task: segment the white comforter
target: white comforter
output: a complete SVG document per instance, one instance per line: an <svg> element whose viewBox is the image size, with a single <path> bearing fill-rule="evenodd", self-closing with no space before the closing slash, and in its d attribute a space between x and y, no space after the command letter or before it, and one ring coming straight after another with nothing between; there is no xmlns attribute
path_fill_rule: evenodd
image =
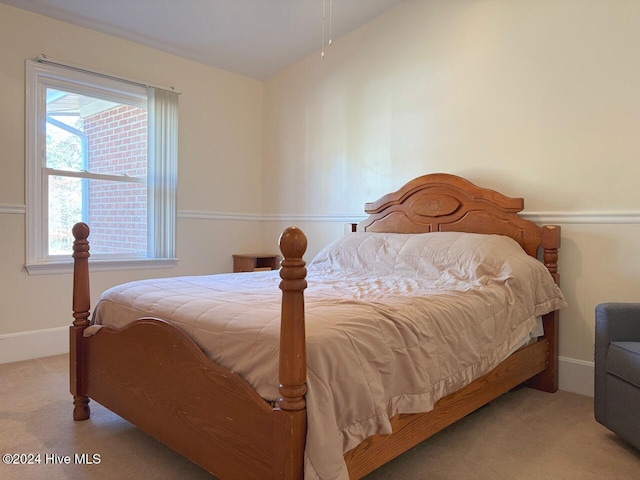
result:
<svg viewBox="0 0 640 480"><path fill-rule="evenodd" d="M389 418L397 414L430 411L437 400L488 372L531 336L536 324L536 317L566 305L561 293L542 264L526 255L512 239L500 236L445 233L414 235L374 234L349 234L321 252L309 266L308 287L305 293L308 370L308 428L305 463L305 479L348 479L343 454L374 433L391 433ZM145 315L166 319L187 332L212 360L242 375L262 397L270 401L277 399L280 293L278 271L148 280L117 286L104 293L94 312L94 323L120 327Z"/></svg>

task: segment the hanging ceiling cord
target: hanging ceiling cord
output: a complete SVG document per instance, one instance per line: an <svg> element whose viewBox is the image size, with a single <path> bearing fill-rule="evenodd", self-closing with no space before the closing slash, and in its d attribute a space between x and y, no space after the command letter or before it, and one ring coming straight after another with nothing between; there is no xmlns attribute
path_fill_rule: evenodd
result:
<svg viewBox="0 0 640 480"><path fill-rule="evenodd" d="M325 36L326 14L326 0L323 0L322 25L322 37L321 54L321 58L324 58L325 54ZM332 41L332 6L333 0L329 0L329 33L327 45L331 47Z"/></svg>

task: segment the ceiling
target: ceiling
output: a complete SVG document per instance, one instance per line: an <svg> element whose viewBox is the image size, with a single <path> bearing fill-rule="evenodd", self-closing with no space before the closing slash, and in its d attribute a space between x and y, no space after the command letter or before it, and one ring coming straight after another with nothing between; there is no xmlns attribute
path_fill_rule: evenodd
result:
<svg viewBox="0 0 640 480"><path fill-rule="evenodd" d="M336 40L404 0L0 0L2 3L115 36L219 68L257 79L265 79L310 54L321 50L323 33L323 7L325 7L325 44L329 37L329 23L331 19L332 41Z"/></svg>

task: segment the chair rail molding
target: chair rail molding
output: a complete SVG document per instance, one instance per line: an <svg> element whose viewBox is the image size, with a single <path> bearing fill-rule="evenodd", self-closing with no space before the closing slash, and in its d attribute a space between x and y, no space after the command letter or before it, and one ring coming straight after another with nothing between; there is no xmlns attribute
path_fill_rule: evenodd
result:
<svg viewBox="0 0 640 480"><path fill-rule="evenodd" d="M0 203L0 214L26 214L26 207L25 205L13 204L4 204Z"/></svg>
<svg viewBox="0 0 640 480"><path fill-rule="evenodd" d="M215 212L195 210L179 210L177 214L178 218L185 219L212 220L243 221L286 222L284 221L343 223L358 222L365 219L366 215L360 212L356 213L319 214L293 213L249 213ZM610 211L594 212L580 211L550 212L523 211L520 216L538 223L552 224L556 223L561 224L640 224L640 211ZM26 206L18 204L0 203L0 214L26 214Z"/></svg>
<svg viewBox="0 0 640 480"><path fill-rule="evenodd" d="M563 224L640 224L640 212L636 211L620 212L582 212L578 211L574 212L528 212L524 211L520 215L529 220L539 223L552 224L556 223Z"/></svg>

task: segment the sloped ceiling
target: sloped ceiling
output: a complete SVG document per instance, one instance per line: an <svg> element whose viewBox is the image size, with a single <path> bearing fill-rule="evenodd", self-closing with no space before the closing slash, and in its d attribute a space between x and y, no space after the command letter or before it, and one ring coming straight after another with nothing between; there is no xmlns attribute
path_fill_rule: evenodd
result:
<svg viewBox="0 0 640 480"><path fill-rule="evenodd" d="M209 65L256 79L265 79L308 55L321 49L324 23L325 43L329 37L329 30L334 41L405 0L0 0L2 3L132 41Z"/></svg>

